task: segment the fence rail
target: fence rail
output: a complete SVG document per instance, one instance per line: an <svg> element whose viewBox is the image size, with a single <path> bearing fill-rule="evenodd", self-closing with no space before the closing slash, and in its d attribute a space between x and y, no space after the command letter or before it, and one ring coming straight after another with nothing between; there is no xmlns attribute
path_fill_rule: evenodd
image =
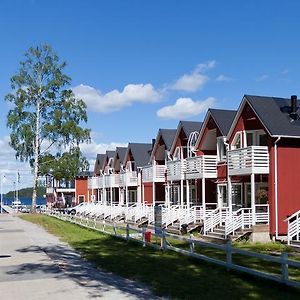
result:
<svg viewBox="0 0 300 300"><path fill-rule="evenodd" d="M76 224L127 240L132 240L143 244L143 246L150 246L158 249L175 251L176 252L225 267L229 270L235 270L255 276L287 285L293 287L300 288L300 282L289 278L289 267L300 268L300 262L288 259L288 253L282 253L280 257L243 250L232 246L231 241L228 241L225 245L215 244L195 239L192 236L188 238L181 236L167 233L164 231L160 234L151 233L161 239L161 245L160 245L146 241L146 228L141 228L141 229L132 227L128 224L125 226L118 226L114 223L110 226L112 230L107 232L105 222L101 222L101 228L96 228L96 219L94 222L87 218L67 215L58 213L51 215L65 221L69 221ZM233 261L233 254L239 254L248 257L259 259L263 261L273 262L280 265L281 274L277 275L254 269L236 264ZM200 254L195 251L195 245L206 248L212 248L220 250L224 252L226 259L224 260L219 259ZM171 245L167 242L168 238L180 240L186 242L189 246L189 250L182 249ZM125 232L122 234L118 233L117 230Z"/></svg>

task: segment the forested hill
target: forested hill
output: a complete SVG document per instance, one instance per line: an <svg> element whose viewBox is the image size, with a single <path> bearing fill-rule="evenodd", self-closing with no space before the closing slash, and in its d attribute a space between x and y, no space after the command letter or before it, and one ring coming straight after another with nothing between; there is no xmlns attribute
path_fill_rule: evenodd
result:
<svg viewBox="0 0 300 300"><path fill-rule="evenodd" d="M26 188L18 190L19 199L20 198L31 198L32 196L32 188ZM45 187L38 187L37 192L37 196L38 198L43 197L44 194L45 196L46 191ZM3 195L7 198L14 198L15 191L11 191Z"/></svg>

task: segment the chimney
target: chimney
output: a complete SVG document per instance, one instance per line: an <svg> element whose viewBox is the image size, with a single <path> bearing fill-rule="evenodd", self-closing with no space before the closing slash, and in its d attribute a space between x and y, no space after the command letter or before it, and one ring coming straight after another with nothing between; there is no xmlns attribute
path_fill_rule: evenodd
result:
<svg viewBox="0 0 300 300"><path fill-rule="evenodd" d="M298 108L297 105L297 97L296 95L292 95L291 98L291 109L290 116L293 120L297 120L299 117L297 113Z"/></svg>
<svg viewBox="0 0 300 300"><path fill-rule="evenodd" d="M154 148L155 142L157 140L153 139L152 140L152 150Z"/></svg>

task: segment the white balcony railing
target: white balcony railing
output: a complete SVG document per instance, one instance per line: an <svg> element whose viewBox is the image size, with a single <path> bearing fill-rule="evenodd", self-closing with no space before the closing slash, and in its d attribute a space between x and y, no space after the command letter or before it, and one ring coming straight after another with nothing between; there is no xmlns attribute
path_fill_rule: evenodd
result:
<svg viewBox="0 0 300 300"><path fill-rule="evenodd" d="M142 173L142 178L143 182L165 182L165 174L166 166L164 165L156 165L152 166L147 166L143 168Z"/></svg>
<svg viewBox="0 0 300 300"><path fill-rule="evenodd" d="M204 155L196 157L191 157L186 159L186 179L210 178L216 178L217 176L217 156L215 155Z"/></svg>
<svg viewBox="0 0 300 300"><path fill-rule="evenodd" d="M99 178L101 177L96 176L98 177L92 177L88 178L88 189L98 189L100 188L99 183Z"/></svg>
<svg viewBox="0 0 300 300"><path fill-rule="evenodd" d="M185 179L186 165L186 161L184 158L183 160L169 161L167 163L167 180L170 181L182 180Z"/></svg>
<svg viewBox="0 0 300 300"><path fill-rule="evenodd" d="M118 187L119 187L120 182L120 178L119 174L108 174L110 175L105 175L104 177L104 181L105 183L104 184L105 188Z"/></svg>
<svg viewBox="0 0 300 300"><path fill-rule="evenodd" d="M128 172L120 173L119 181L119 185L123 187L128 186L137 186L137 172L135 171L126 171Z"/></svg>
<svg viewBox="0 0 300 300"><path fill-rule="evenodd" d="M250 147L233 150L228 151L228 163L229 175L236 175L257 174L269 174L269 158L268 147L264 146L248 146Z"/></svg>

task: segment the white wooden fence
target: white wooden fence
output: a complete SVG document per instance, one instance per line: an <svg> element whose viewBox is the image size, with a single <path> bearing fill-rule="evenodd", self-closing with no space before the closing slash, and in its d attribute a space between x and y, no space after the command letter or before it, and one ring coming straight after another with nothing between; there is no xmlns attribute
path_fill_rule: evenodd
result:
<svg viewBox="0 0 300 300"><path fill-rule="evenodd" d="M270 255L253 252L234 247L232 245L230 240L225 245L215 244L195 239L191 236L188 238L182 236L170 234L162 230L162 234L156 234L152 232L151 234L161 239L161 245L149 242L146 241L146 228L138 228L132 227L128 224L125 226L117 226L115 223L110 225L102 222L99 228L96 222L82 216L78 217L70 215L56 213L52 215L62 220L69 221L76 224L124 239L128 241L131 240L141 243L145 246L150 246L158 249L175 251L176 252L225 267L229 270L234 270L251 275L280 283L293 287L300 288L300 282L289 278L289 267L300 268L300 262L288 259L288 253L283 253L278 257ZM264 261L272 262L280 265L281 275L277 275L243 266L234 263L233 258L233 254L238 254L247 257L252 257ZM224 252L226 259L224 260L219 259L200 254L195 251L195 246L218 249ZM189 244L189 250L182 249L174 246L168 243L168 238L180 240ZM110 226L111 231L106 230L107 226ZM117 233L118 229L125 233Z"/></svg>

